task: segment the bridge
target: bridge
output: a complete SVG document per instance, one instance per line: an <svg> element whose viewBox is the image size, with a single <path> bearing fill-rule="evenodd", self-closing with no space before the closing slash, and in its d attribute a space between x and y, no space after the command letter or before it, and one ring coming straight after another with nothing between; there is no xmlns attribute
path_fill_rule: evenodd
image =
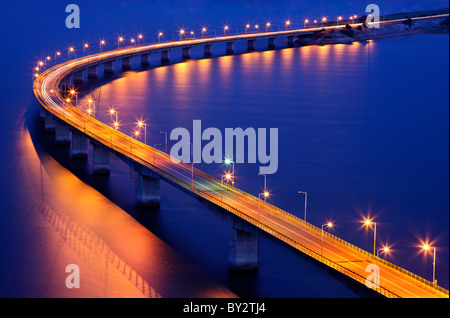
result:
<svg viewBox="0 0 450 318"><path fill-rule="evenodd" d="M255 49L255 41L267 41L267 49L274 49L277 38L286 38L286 46L293 46L296 36L316 33L324 28L314 28L287 30L191 39L120 48L74 59L51 67L36 77L33 86L34 94L42 106L41 115L45 121L45 130L55 132L55 142L70 144L72 157L86 158L88 154L88 140L93 144L93 173L110 173L110 154L116 155L133 169L137 176L137 203L143 206L160 206L160 180L164 181L197 199L231 225L232 230L229 253L230 270L252 270L258 267L258 239L260 235L270 238L300 254L323 268L358 292L372 296L397 297L449 297L448 290L353 245L281 209L199 170L191 164L175 163L168 154L145 144L118 130L103 123L88 115L67 101L63 95L72 84L83 84L86 75L91 78L98 78L98 66L102 64L105 73L114 72L114 61L121 61L123 70L131 69L131 58L140 58L142 66L148 65L150 54L160 53L162 62L169 63L171 50L181 49L184 60L190 58L190 49L195 46L203 46L205 58L212 55L212 45L225 42L226 54L233 54L233 44L238 41L246 41L249 52ZM379 284L366 288L366 280L371 273L366 269L373 264L379 265ZM345 27L345 25L324 27L336 29Z"/></svg>

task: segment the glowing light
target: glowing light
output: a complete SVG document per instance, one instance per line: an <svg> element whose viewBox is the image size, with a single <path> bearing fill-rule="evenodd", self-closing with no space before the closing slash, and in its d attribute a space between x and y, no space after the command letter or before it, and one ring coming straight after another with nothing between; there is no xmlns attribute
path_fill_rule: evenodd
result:
<svg viewBox="0 0 450 318"><path fill-rule="evenodd" d="M85 45L84 43L84 47L87 48L90 46L86 43Z"/></svg>
<svg viewBox="0 0 450 318"><path fill-rule="evenodd" d="M100 43L101 45L105 45L105 41L103 40L101 40Z"/></svg>
<svg viewBox="0 0 450 318"><path fill-rule="evenodd" d="M61 52L57 51L59 52L56 52L56 55L59 56L61 55Z"/></svg>
<svg viewBox="0 0 450 318"><path fill-rule="evenodd" d="M204 26L202 29L202 32L206 32L207 30Z"/></svg>
<svg viewBox="0 0 450 318"><path fill-rule="evenodd" d="M327 20L326 16L325 18L324 16L322 19L322 22L326 22Z"/></svg>
<svg viewBox="0 0 450 318"><path fill-rule="evenodd" d="M271 25L270 21L269 23L268 21L266 24L266 27L270 27Z"/></svg>
<svg viewBox="0 0 450 318"><path fill-rule="evenodd" d="M386 254L387 253L390 251L389 247L384 247L383 250Z"/></svg>
<svg viewBox="0 0 450 318"><path fill-rule="evenodd" d="M317 20L314 20L315 25L317 22Z"/></svg>
<svg viewBox="0 0 450 318"><path fill-rule="evenodd" d="M255 26L255 29L259 29L259 25L257 23Z"/></svg>
<svg viewBox="0 0 450 318"><path fill-rule="evenodd" d="M339 16L338 19L339 21L342 20L342 16Z"/></svg>
<svg viewBox="0 0 450 318"><path fill-rule="evenodd" d="M90 104L94 101L92 99L88 99L88 103Z"/></svg>
<svg viewBox="0 0 450 318"><path fill-rule="evenodd" d="M143 37L142 33L141 35L140 33L138 36L139 39L142 39Z"/></svg>
<svg viewBox="0 0 450 318"><path fill-rule="evenodd" d="M224 28L225 31L229 30L229 26L227 25L225 25Z"/></svg>
<svg viewBox="0 0 450 318"><path fill-rule="evenodd" d="M364 221L364 223L367 227L368 226L372 224L371 220L367 219Z"/></svg>
<svg viewBox="0 0 450 318"><path fill-rule="evenodd" d="M39 68L37 67L36 66L35 71L39 71Z"/></svg>
<svg viewBox="0 0 450 318"><path fill-rule="evenodd" d="M131 39L131 41L130 39L131 43L135 43L135 39Z"/></svg>
<svg viewBox="0 0 450 318"><path fill-rule="evenodd" d="M431 248L430 245L426 244L425 244L421 247L426 251L427 251Z"/></svg>
<svg viewBox="0 0 450 318"><path fill-rule="evenodd" d="M327 224L328 227L332 228L333 227L333 223L329 222Z"/></svg>
<svg viewBox="0 0 450 318"><path fill-rule="evenodd" d="M114 122L113 124L115 129L118 129L119 125L119 123L118 122Z"/></svg>
<svg viewBox="0 0 450 318"><path fill-rule="evenodd" d="M179 32L182 36L185 32L185 30L184 29L180 29Z"/></svg>
<svg viewBox="0 0 450 318"><path fill-rule="evenodd" d="M285 23L286 26L288 26L292 23L291 22L290 20L286 20Z"/></svg>
<svg viewBox="0 0 450 318"><path fill-rule="evenodd" d="M269 192L265 191L264 194L265 197L268 197L269 196Z"/></svg>
<svg viewBox="0 0 450 318"><path fill-rule="evenodd" d="M67 103L70 103L71 101L68 97L66 100Z"/></svg>
<svg viewBox="0 0 450 318"><path fill-rule="evenodd" d="M307 19L305 19L304 23L307 24L309 23L309 20Z"/></svg>
<svg viewBox="0 0 450 318"><path fill-rule="evenodd" d="M51 60L51 57L49 56L46 57L47 60Z"/></svg>
<svg viewBox="0 0 450 318"><path fill-rule="evenodd" d="M250 26L249 24L246 24L246 27L247 29L251 27Z"/></svg>
<svg viewBox="0 0 450 318"><path fill-rule="evenodd" d="M159 32L158 35L159 37L163 36L163 32Z"/></svg>
<svg viewBox="0 0 450 318"><path fill-rule="evenodd" d="M226 179L229 180L231 179L231 175L230 174L226 174Z"/></svg>
<svg viewBox="0 0 450 318"><path fill-rule="evenodd" d="M41 66L43 66L45 64L41 61L40 60L38 64Z"/></svg>
<svg viewBox="0 0 450 318"><path fill-rule="evenodd" d="M193 35L194 35L194 31L191 31L190 34Z"/></svg>

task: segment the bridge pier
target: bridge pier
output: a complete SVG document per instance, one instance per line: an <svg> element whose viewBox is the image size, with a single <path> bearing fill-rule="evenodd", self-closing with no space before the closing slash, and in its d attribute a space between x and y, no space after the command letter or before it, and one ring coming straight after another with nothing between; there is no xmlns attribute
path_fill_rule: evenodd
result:
<svg viewBox="0 0 450 318"><path fill-rule="evenodd" d="M74 84L84 84L84 69L80 70L79 70L75 72L74 73L74 79L73 77Z"/></svg>
<svg viewBox="0 0 450 318"><path fill-rule="evenodd" d="M131 57L126 57L122 58L122 70L130 70L131 68Z"/></svg>
<svg viewBox="0 0 450 318"><path fill-rule="evenodd" d="M234 42L226 42L226 54L233 54L234 52Z"/></svg>
<svg viewBox="0 0 450 318"><path fill-rule="evenodd" d="M104 73L107 74L113 74L114 72L114 61L108 61L110 62L105 62L104 65Z"/></svg>
<svg viewBox="0 0 450 318"><path fill-rule="evenodd" d="M70 77L65 77L61 80L60 85L61 93L62 93L70 89L71 80Z"/></svg>
<svg viewBox="0 0 450 318"><path fill-rule="evenodd" d="M149 66L150 64L149 57L150 59L150 53L143 53L145 54L141 54L141 66Z"/></svg>
<svg viewBox="0 0 450 318"><path fill-rule="evenodd" d="M147 176L142 174L138 174L136 185L137 205L141 207L151 207L160 208L160 179L158 178Z"/></svg>
<svg viewBox="0 0 450 318"><path fill-rule="evenodd" d="M204 56L207 57L211 57L212 55L212 44L205 44L204 47Z"/></svg>
<svg viewBox="0 0 450 318"><path fill-rule="evenodd" d="M110 174L110 151L104 148L105 147L96 143L93 143L93 174Z"/></svg>
<svg viewBox="0 0 450 318"><path fill-rule="evenodd" d="M161 52L161 62L164 63L169 63L170 61L170 50L164 50L162 51Z"/></svg>
<svg viewBox="0 0 450 318"><path fill-rule="evenodd" d="M275 49L275 40L276 38L274 37L272 38L268 38L268 48L269 50L274 49Z"/></svg>
<svg viewBox="0 0 450 318"><path fill-rule="evenodd" d="M244 230L236 228L234 225L231 232L230 244L229 263L229 269L232 271L256 271L258 266L258 233L251 233Z"/></svg>
<svg viewBox="0 0 450 318"><path fill-rule="evenodd" d="M76 132L72 132L71 137L71 158L76 159L86 159L88 155L88 138L84 135L80 133Z"/></svg>
<svg viewBox="0 0 450 318"><path fill-rule="evenodd" d="M288 36L287 41L288 48L289 47L294 47L294 42L295 36L291 35L292 36Z"/></svg>
<svg viewBox="0 0 450 318"><path fill-rule="evenodd" d="M98 65L93 65L88 67L88 78L92 78L97 79L98 77Z"/></svg>
<svg viewBox="0 0 450 318"><path fill-rule="evenodd" d="M70 136L70 131L69 127L70 126L65 123L58 120L56 121L55 130L55 143L58 144L70 144L71 139Z"/></svg>
<svg viewBox="0 0 450 318"><path fill-rule="evenodd" d="M251 39L246 42L248 42L247 45L248 52L256 51L255 50L255 40L253 39Z"/></svg>
<svg viewBox="0 0 450 318"><path fill-rule="evenodd" d="M45 111L45 125L44 123L45 131L47 132L51 132L55 131L56 123L56 121L53 115L49 111Z"/></svg>
<svg viewBox="0 0 450 318"><path fill-rule="evenodd" d="M182 59L189 59L191 58L191 54L190 53L191 47L183 47L182 50Z"/></svg>

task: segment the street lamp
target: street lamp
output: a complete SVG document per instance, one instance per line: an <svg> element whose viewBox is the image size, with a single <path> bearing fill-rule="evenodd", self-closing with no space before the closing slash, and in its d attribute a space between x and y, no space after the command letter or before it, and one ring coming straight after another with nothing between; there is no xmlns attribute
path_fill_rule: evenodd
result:
<svg viewBox="0 0 450 318"><path fill-rule="evenodd" d="M338 25L341 20L342 22L342 16L339 16L337 19L336 25Z"/></svg>
<svg viewBox="0 0 450 318"><path fill-rule="evenodd" d="M299 194L303 194L305 195L304 206L304 220L306 223L306 219L307 203L307 192L303 191L298 191Z"/></svg>
<svg viewBox="0 0 450 318"><path fill-rule="evenodd" d="M133 46L135 44L135 40L133 37L130 41Z"/></svg>
<svg viewBox="0 0 450 318"><path fill-rule="evenodd" d="M382 249L377 250L376 254L377 260L377 265L378 267L379 256L379 252L384 252L386 256L389 253L390 249L390 248L386 246L387 247L383 247Z"/></svg>
<svg viewBox="0 0 450 318"><path fill-rule="evenodd" d="M268 22L266 24L266 33L268 29L269 28L271 27L271 24L272 23Z"/></svg>
<svg viewBox="0 0 450 318"><path fill-rule="evenodd" d="M322 24L327 22L327 18L325 17L323 17L321 21L321 25L324 25Z"/></svg>
<svg viewBox="0 0 450 318"><path fill-rule="evenodd" d="M202 27L201 31L202 33L202 39L204 35L207 31L207 28L206 27Z"/></svg>
<svg viewBox="0 0 450 318"><path fill-rule="evenodd" d="M373 223L374 227L374 242L373 253L375 256L376 250L375 251L376 247L376 222L372 222L370 219L366 219L365 221L364 219L364 225L368 227L370 227Z"/></svg>
<svg viewBox="0 0 450 318"><path fill-rule="evenodd" d="M143 35L142 34L138 34L138 46L140 44L140 40L144 39L143 38Z"/></svg>
<svg viewBox="0 0 450 318"><path fill-rule="evenodd" d="M261 196L264 196L264 202L266 202L266 200L269 196L270 194L269 192L265 190L264 192L258 195L258 221L260 218L260 210Z"/></svg>
<svg viewBox="0 0 450 318"><path fill-rule="evenodd" d="M78 94L73 88L70 92L70 94L73 98L74 95L76 100L75 104L75 107L79 106L78 105Z"/></svg>
<svg viewBox="0 0 450 318"><path fill-rule="evenodd" d="M304 21L304 28L306 28L306 26L309 22L308 18L307 20L306 18Z"/></svg>
<svg viewBox="0 0 450 318"><path fill-rule="evenodd" d="M232 159L226 158L225 157L224 163L228 166L230 164L232 164L232 174L233 178L232 180L232 184L234 187L235 180L235 176L234 161L230 160Z"/></svg>
<svg viewBox="0 0 450 318"><path fill-rule="evenodd" d="M433 284L436 285L437 283L437 281L435 277L436 275L435 276L436 269L435 271L436 263L436 247L432 247L428 244L424 244L422 247L422 249L426 252L433 248Z"/></svg>
<svg viewBox="0 0 450 318"><path fill-rule="evenodd" d="M75 49L73 47L69 47L68 50L68 59L70 59L70 54L73 53L74 53Z"/></svg>
<svg viewBox="0 0 450 318"><path fill-rule="evenodd" d="M264 176L264 193L268 192L267 191L267 185L266 178L266 174L258 174L258 176L262 176L260 175ZM265 198L266 200L266 197Z"/></svg>
<svg viewBox="0 0 450 318"><path fill-rule="evenodd" d="M55 65L56 63L57 56L58 58L61 54L60 50L59 52L58 50L55 54Z"/></svg>
<svg viewBox="0 0 450 318"><path fill-rule="evenodd" d="M109 114L112 116L116 115L115 116L115 121L118 122L118 110L117 112L114 108L110 108L109 110Z"/></svg>
<svg viewBox="0 0 450 318"><path fill-rule="evenodd" d="M190 31L191 38L192 36L193 38L195 34L194 31Z"/></svg>
<svg viewBox="0 0 450 318"><path fill-rule="evenodd" d="M245 28L245 32L246 34L249 28L250 28L250 24L246 24Z"/></svg>
<svg viewBox="0 0 450 318"><path fill-rule="evenodd" d="M85 55L85 51L87 51L88 53L89 45L90 44L86 43L83 45L83 57Z"/></svg>
<svg viewBox="0 0 450 318"><path fill-rule="evenodd" d="M100 40L99 44L100 42L100 52L103 52L103 47L106 43L105 40Z"/></svg>
<svg viewBox="0 0 450 318"><path fill-rule="evenodd" d="M286 29L288 29L291 24L291 21L290 20L286 20L285 23Z"/></svg>
<svg viewBox="0 0 450 318"><path fill-rule="evenodd" d="M167 155L167 132L160 131L160 134L164 134L165 136L165 152Z"/></svg>
<svg viewBox="0 0 450 318"><path fill-rule="evenodd" d="M225 25L224 28L224 36L225 34L229 29L229 26L227 25Z"/></svg>
<svg viewBox="0 0 450 318"><path fill-rule="evenodd" d="M140 120L139 120L137 124L139 128L145 127L144 128L144 143L147 144L146 140L147 130L147 125L144 121Z"/></svg>
<svg viewBox="0 0 450 318"><path fill-rule="evenodd" d="M185 30L184 29L180 29L179 31L180 39L180 41L182 37L185 33Z"/></svg>
<svg viewBox="0 0 450 318"><path fill-rule="evenodd" d="M224 177L227 181L227 183L230 179L231 181L231 174L227 173L227 174L221 177L221 201L223 201L223 185Z"/></svg>
<svg viewBox="0 0 450 318"><path fill-rule="evenodd" d="M163 37L164 33L163 35L163 32L159 32L158 35L158 44L160 42L160 38Z"/></svg>
<svg viewBox="0 0 450 318"><path fill-rule="evenodd" d="M259 25L257 23L255 26L256 31L257 30L259 30Z"/></svg>
<svg viewBox="0 0 450 318"><path fill-rule="evenodd" d="M322 239L321 248L321 256L323 256L323 245L324 229L323 231L324 226L329 227L327 228L331 228L333 227L333 223L331 222L327 222L327 223L322 225L321 228Z"/></svg>
<svg viewBox="0 0 450 318"><path fill-rule="evenodd" d="M120 46L120 42L121 44L124 40L124 37L120 36L119 38L118 36L118 43L117 41L118 45L118 49Z"/></svg>

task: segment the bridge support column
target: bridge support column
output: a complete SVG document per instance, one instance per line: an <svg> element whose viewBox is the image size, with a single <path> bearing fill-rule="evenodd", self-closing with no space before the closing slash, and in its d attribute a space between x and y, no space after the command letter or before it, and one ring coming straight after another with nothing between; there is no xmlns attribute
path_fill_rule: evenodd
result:
<svg viewBox="0 0 450 318"><path fill-rule="evenodd" d="M130 70L131 68L131 58L129 57L125 57L123 58L122 59L122 70Z"/></svg>
<svg viewBox="0 0 450 318"><path fill-rule="evenodd" d="M41 122L45 122L45 117L46 111L41 105L40 110L40 120Z"/></svg>
<svg viewBox="0 0 450 318"><path fill-rule="evenodd" d="M141 207L155 207L159 208L160 204L160 179L152 177L139 174L137 178L137 205Z"/></svg>
<svg viewBox="0 0 450 318"><path fill-rule="evenodd" d="M226 54L233 54L234 52L234 42L227 42L226 45Z"/></svg>
<svg viewBox="0 0 450 318"><path fill-rule="evenodd" d="M104 73L107 74L113 74L114 72L114 61L108 61L110 62L105 62L104 65Z"/></svg>
<svg viewBox="0 0 450 318"><path fill-rule="evenodd" d="M95 143L93 145L93 173L96 174L110 174L110 152L102 146Z"/></svg>
<svg viewBox="0 0 450 318"><path fill-rule="evenodd" d="M80 133L74 132L72 132L71 137L71 158L78 159L86 159L88 155L88 138Z"/></svg>
<svg viewBox="0 0 450 318"><path fill-rule="evenodd" d="M51 132L55 131L56 123L54 116L49 111L45 111L45 131L47 132Z"/></svg>
<svg viewBox="0 0 450 318"><path fill-rule="evenodd" d="M76 71L74 74L74 84L84 84L84 69L82 70Z"/></svg>
<svg viewBox="0 0 450 318"><path fill-rule="evenodd" d="M98 77L98 65L93 65L88 67L88 78L92 78L97 79Z"/></svg>
<svg viewBox="0 0 450 318"><path fill-rule="evenodd" d="M190 59L191 57L190 51L191 47L183 47L182 50L182 59Z"/></svg>
<svg viewBox="0 0 450 318"><path fill-rule="evenodd" d="M71 82L70 77L64 77L62 80L60 86L61 84L60 90L61 88L61 93L63 93L71 88L70 87Z"/></svg>
<svg viewBox="0 0 450 318"><path fill-rule="evenodd" d="M268 49L275 49L275 39L277 38L268 38Z"/></svg>
<svg viewBox="0 0 450 318"><path fill-rule="evenodd" d="M250 233L240 229L233 227L231 233L230 244L229 265L229 269L233 271L253 271L257 270L258 264L258 233Z"/></svg>
<svg viewBox="0 0 450 318"><path fill-rule="evenodd" d="M212 55L212 44L205 44L204 47L204 56L207 57L211 57Z"/></svg>
<svg viewBox="0 0 450 318"><path fill-rule="evenodd" d="M70 144L70 131L69 126L65 123L58 120L57 122L56 120L55 131L55 143L58 144Z"/></svg>
<svg viewBox="0 0 450 318"><path fill-rule="evenodd" d="M255 40L253 39L249 40L248 41L247 46L248 52L256 51L255 50Z"/></svg>
<svg viewBox="0 0 450 318"><path fill-rule="evenodd" d="M169 63L170 61L170 50L164 50L162 51L161 52L161 62L164 63Z"/></svg>
<svg viewBox="0 0 450 318"><path fill-rule="evenodd" d="M291 35L290 37L289 35L287 41L288 47L294 47L294 42L295 36Z"/></svg>
<svg viewBox="0 0 450 318"><path fill-rule="evenodd" d="M141 55L141 66L149 66L150 64L149 57L150 59L150 53L146 53Z"/></svg>

